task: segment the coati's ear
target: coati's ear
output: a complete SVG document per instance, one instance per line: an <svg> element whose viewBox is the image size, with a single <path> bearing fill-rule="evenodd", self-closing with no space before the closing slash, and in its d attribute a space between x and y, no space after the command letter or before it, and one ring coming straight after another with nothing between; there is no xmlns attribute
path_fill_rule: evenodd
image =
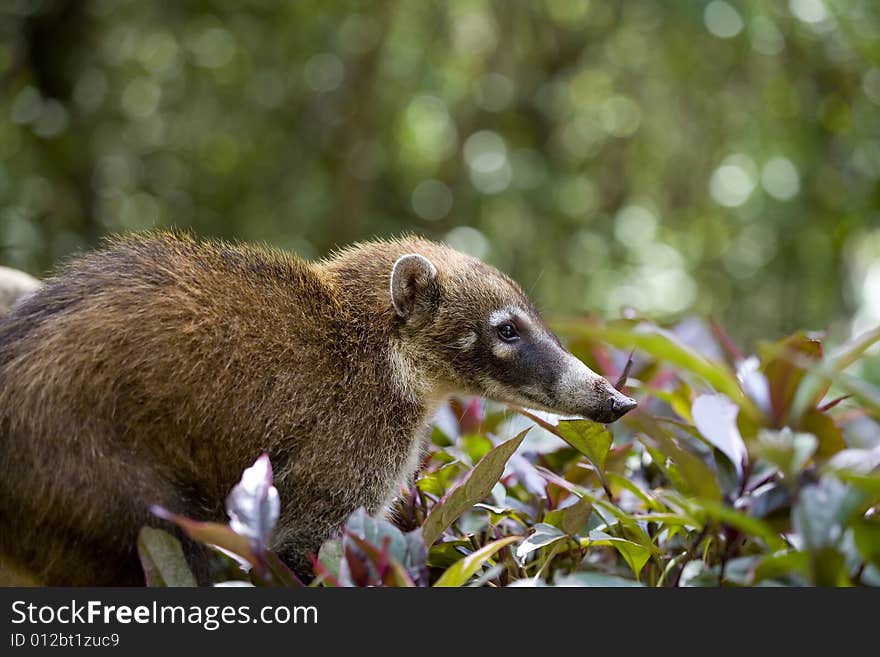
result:
<svg viewBox="0 0 880 657"><path fill-rule="evenodd" d="M430 260L421 255L412 253L401 256L393 265L390 278L390 292L393 305L398 316L408 320L422 313L429 312L435 302L437 291L437 269Z"/></svg>

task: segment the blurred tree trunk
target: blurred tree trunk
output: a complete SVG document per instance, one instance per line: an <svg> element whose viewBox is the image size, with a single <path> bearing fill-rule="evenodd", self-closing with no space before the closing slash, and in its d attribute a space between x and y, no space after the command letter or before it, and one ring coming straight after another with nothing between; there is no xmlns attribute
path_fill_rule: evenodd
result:
<svg viewBox="0 0 880 657"><path fill-rule="evenodd" d="M381 96L376 90L376 83L380 73L380 63L385 42L393 20L393 1L387 0L373 5L380 36L374 47L351 63L349 68L351 84L348 93L353 110L346 118L336 139L334 171L335 197L334 207L327 220L326 247L333 247L351 242L362 236L362 223L370 211L373 181L360 179L350 173L349 164L357 149L379 137L378 129L375 123L378 103Z"/></svg>
<svg viewBox="0 0 880 657"><path fill-rule="evenodd" d="M72 60L71 53L89 52L92 34L92 18L88 12L89 4L86 0L56 0L47 5L45 9L25 18L23 28L25 46L24 65L32 76L34 85L43 97L55 99L64 106L69 115L69 141L63 146L47 145L54 155L47 160L53 168L52 182L66 187L74 192L79 209L79 222L77 226L64 226L73 229L89 243L95 243L102 232L94 213L94 192L91 181L94 164L89 146L90 132L86 130L78 116L73 94L76 83L76 74L82 67ZM43 224L53 224L53 216L43 217ZM47 233L57 233L55 229Z"/></svg>

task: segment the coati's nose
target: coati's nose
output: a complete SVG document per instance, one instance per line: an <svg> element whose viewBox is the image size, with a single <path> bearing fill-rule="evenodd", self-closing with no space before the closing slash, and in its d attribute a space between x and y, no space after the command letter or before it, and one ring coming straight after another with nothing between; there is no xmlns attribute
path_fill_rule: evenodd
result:
<svg viewBox="0 0 880 657"><path fill-rule="evenodd" d="M637 403L635 399L622 396L610 398L607 403L609 422L615 421L630 411L637 407Z"/></svg>

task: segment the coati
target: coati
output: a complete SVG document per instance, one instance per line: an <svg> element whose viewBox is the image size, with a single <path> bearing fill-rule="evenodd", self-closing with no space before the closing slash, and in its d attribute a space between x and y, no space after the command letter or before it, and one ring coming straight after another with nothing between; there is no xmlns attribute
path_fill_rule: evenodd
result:
<svg viewBox="0 0 880 657"><path fill-rule="evenodd" d="M26 273L18 270L6 267L0 266L0 314L4 313L10 309L14 303L24 296L33 292L40 286L40 281Z"/></svg>
<svg viewBox="0 0 880 657"><path fill-rule="evenodd" d="M143 584L136 548L137 533L143 524L163 525L147 511L153 503L196 519L224 521L224 499L247 466L264 450L271 458L283 508L272 546L298 573L310 573L309 557L361 504L374 513L390 502L416 466L426 424L444 398L455 391L611 423L636 405L563 348L519 286L499 271L444 245L414 237L357 244L314 264L275 250L196 239L171 232L121 236L69 264L0 320L0 559L50 585ZM201 582L207 579L197 545L184 541Z"/></svg>

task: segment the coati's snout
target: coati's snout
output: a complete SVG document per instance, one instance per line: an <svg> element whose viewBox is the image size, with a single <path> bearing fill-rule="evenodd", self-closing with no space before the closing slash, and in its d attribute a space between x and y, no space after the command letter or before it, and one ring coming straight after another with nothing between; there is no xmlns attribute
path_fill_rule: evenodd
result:
<svg viewBox="0 0 880 657"><path fill-rule="evenodd" d="M637 402L616 390L611 384L563 348L558 339L547 327L532 303L517 284L493 268L466 256L452 267L437 267L429 258L419 254L406 254L396 261L392 270L390 288L392 304L411 341L419 344L415 363L425 363L426 376L438 376L440 386L448 391L477 394L496 400L567 415L576 415L604 423L614 422L635 407Z"/></svg>

